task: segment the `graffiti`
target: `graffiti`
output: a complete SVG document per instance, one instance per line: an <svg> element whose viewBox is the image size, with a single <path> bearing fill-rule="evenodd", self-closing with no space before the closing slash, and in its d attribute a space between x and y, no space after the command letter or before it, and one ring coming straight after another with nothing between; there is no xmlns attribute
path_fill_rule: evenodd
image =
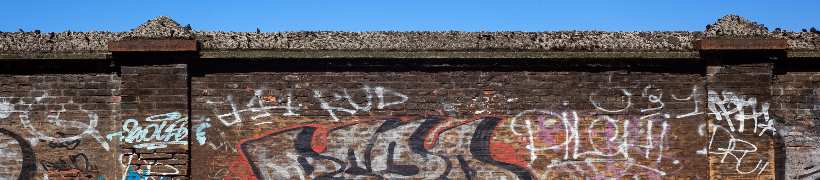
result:
<svg viewBox="0 0 820 180"><path fill-rule="evenodd" d="M199 145L203 145L207 142L207 138L205 130L210 127L211 127L210 122L209 124L210 120L208 117L202 116L204 117L201 117L198 123L198 124L193 127L195 131L195 136L196 140Z"/></svg>
<svg viewBox="0 0 820 180"><path fill-rule="evenodd" d="M63 143L75 141L80 139L84 136L91 136L106 150L110 150L108 143L100 136L98 131L95 128L98 122L98 118L96 114L85 110L80 110L87 114L89 119L89 124L77 121L64 121L59 119L60 115L59 111L56 115L46 117L52 122L59 126L61 125L65 128L73 128L86 129L82 133L77 135L66 137L56 137L50 136L45 133L38 130L33 126L27 113L20 115L22 125L30 130L30 132L40 139L55 143Z"/></svg>
<svg viewBox="0 0 820 180"><path fill-rule="evenodd" d="M10 179L15 179L15 177L21 179L32 179L37 171L37 162L34 151L28 141L22 137L8 130L0 128L0 177L7 177Z"/></svg>
<svg viewBox="0 0 820 180"><path fill-rule="evenodd" d="M250 113L253 115L249 118L253 121L258 121L259 119L273 117L272 110L281 109L286 111L281 116L299 116L298 112L302 104L295 105L294 102L292 93L287 93L286 98L283 98L285 102L277 102L277 99L272 96L264 96L263 91L261 90L255 90L252 97L244 106L241 110L240 106L236 104L234 96L230 95L226 96L224 101L213 101L209 100L205 102L212 107L213 111L216 115L217 119L221 121L226 126L231 126L237 123L243 122L242 114ZM223 114L219 113L219 105L223 104L228 104L232 112ZM268 122L259 122L258 124L270 123ZM282 99L278 99L278 101L282 101Z"/></svg>
<svg viewBox="0 0 820 180"><path fill-rule="evenodd" d="M195 121L196 125L193 126L194 132L194 136L197 144L201 146L206 146L213 150L219 151L232 152L236 154L237 150L232 142L227 142L226 139L228 139L224 131L218 131L212 134L207 134L207 130L213 125L210 124L211 120L206 116L202 116Z"/></svg>
<svg viewBox="0 0 820 180"><path fill-rule="evenodd" d="M14 109L14 105L10 103L4 98L0 97L1 101L0 99L0 119L4 119L8 117L15 111Z"/></svg>
<svg viewBox="0 0 820 180"><path fill-rule="evenodd" d="M631 107L632 105L632 96L631 92L625 89L621 89L622 94L624 98L626 99L622 98L622 102L625 100L625 104L620 107L604 107L600 104L602 104L600 100L596 100L600 95L596 92L591 93L589 97L589 100L591 103L597 110L605 112L612 112L612 113L625 111Z"/></svg>
<svg viewBox="0 0 820 180"><path fill-rule="evenodd" d="M672 127L669 121L673 119L684 118L702 114L698 105L698 88L694 86L688 97L680 98L674 94L665 96L664 91L650 84L637 91L626 89L609 89L610 93L604 94L597 91L590 93L588 100L596 112L582 114L568 107L568 103L562 103L558 111L536 109L523 111L513 116L509 122L509 129L512 134L523 138L528 152L528 164L532 166L547 161L544 171L535 171L540 178L547 178L558 172L565 172L570 174L601 178L618 177L645 171L656 176L664 176L681 169L679 168L661 169L661 163L679 164L681 162L665 154L669 143L667 139ZM680 103L693 103L693 109L680 113L664 110L667 104L664 100ZM602 101L604 97L618 97L619 101L611 102ZM619 114L635 112L636 116ZM601 164L605 164L605 168L601 169Z"/></svg>
<svg viewBox="0 0 820 180"><path fill-rule="evenodd" d="M449 116L453 116L454 117L458 115L457 113L458 111L457 105L461 105L461 103L449 103L447 102L445 97L439 97L438 102L441 106L441 111L438 113L443 114L445 114Z"/></svg>
<svg viewBox="0 0 820 180"><path fill-rule="evenodd" d="M209 147L213 150L223 151L230 152L237 152L236 146L234 146L234 144L223 141L219 141L211 140L206 143L208 147ZM223 140L227 139L225 132L219 132L219 138Z"/></svg>
<svg viewBox="0 0 820 180"><path fill-rule="evenodd" d="M479 124L475 133L472 137L470 148L471 153L480 161L492 164L515 173L516 176L520 179L532 179L533 175L524 167L510 162L505 162L502 160L498 160L492 156L493 154L490 150L497 149L507 149L507 147L496 145L498 147L491 147L490 143L493 131L500 121L498 118L488 118L480 121L482 122Z"/></svg>
<svg viewBox="0 0 820 180"><path fill-rule="evenodd" d="M64 129L79 129L84 131L76 135L64 137L55 137L39 130L31 123L31 114L28 110L17 111L21 113L19 116L22 126L30 131L30 133L39 139L55 143L62 143L75 141L87 136L94 139L106 150L110 149L108 143L100 134L96 129L99 119L96 113L85 109L79 104L75 104L71 99L69 102L64 104L60 104L61 109L56 111L48 111L45 119L56 127ZM88 124L81 121L64 120L61 116L64 113L70 113L65 107L68 106L77 106L79 113L85 114ZM17 105L22 105L30 109L36 103L40 103L45 98L49 96L46 92L42 96L34 98L35 103L26 103L21 100ZM72 113L76 113L78 111L72 111Z"/></svg>
<svg viewBox="0 0 820 180"><path fill-rule="evenodd" d="M263 119L268 119L274 116L273 110L283 110L282 116L299 116L299 110L305 105L295 102L294 97L291 92L286 93L285 98L277 98L274 96L266 96L263 90L255 90L253 96L242 106L237 104L236 99L233 95L228 95L221 101L216 101L209 99L204 102L210 106L216 117L222 124L229 127L245 121L244 116L249 116L249 120L253 122L257 125L273 123L272 121L263 121ZM345 88L341 88L339 92L332 92L327 97L325 91L316 89L312 91L313 96L319 104L320 108L328 113L334 121L339 121L338 113L342 112L352 115L362 112L369 112L374 109L384 109L388 107L404 103L408 100L408 96L380 86L372 88L366 85L360 89L364 96L364 101L358 101L352 96L353 92ZM221 113L220 107L226 105L230 107L230 113Z"/></svg>
<svg viewBox="0 0 820 180"><path fill-rule="evenodd" d="M48 177L84 177L90 178L94 176L92 175L83 174L92 171L97 171L97 167L91 164L87 156L82 153L73 155L69 155L67 159L60 158L56 161L51 161L45 160L39 161L44 170L47 171Z"/></svg>
<svg viewBox="0 0 820 180"><path fill-rule="evenodd" d="M594 169L594 164L607 163L610 167L605 171L614 172L624 172L634 169L639 169L649 171L659 176L668 175L658 165L665 159L670 159L664 155L667 134L670 128L669 123L664 119L630 119L619 120L607 115L600 115L590 120L586 126L580 125L582 119L576 111L563 112L559 113L542 110L527 110L514 117L511 123L523 119L525 123L526 134L522 134L526 139L530 159L529 164L538 163L539 155L558 153L554 155L545 155L550 163L541 175L545 178L554 171L568 171L594 176L597 171L581 171L575 172L576 168L583 166ZM638 157L654 163L651 164L639 164ZM619 171L613 166L621 162ZM529 118L534 116L536 120ZM581 141L585 138L589 141ZM677 164L675 160L672 164Z"/></svg>
<svg viewBox="0 0 820 180"><path fill-rule="evenodd" d="M764 155L758 155L758 148L755 143L740 137L745 132L749 132L746 127L748 123L752 123L751 132L753 135L760 136L764 135L767 131L774 135L776 131L773 125L773 119L769 114L769 103L765 102L760 103L758 108L758 103L757 98L741 96L729 91L724 91L719 94L711 89L708 93L708 108L710 112L708 114L713 116L717 124L700 125L698 132L702 137L706 134L703 128L708 128L711 133L707 147L696 152L699 154L709 154L718 156L720 159L720 163L725 163L729 159L734 161L734 170L739 174L749 174L755 172L759 174L763 173L770 164ZM752 168L742 169L741 166L750 163L744 162L756 157L758 161L751 160L754 165Z"/></svg>
<svg viewBox="0 0 820 180"><path fill-rule="evenodd" d="M528 179L549 177L550 171L564 170L579 167L587 163L608 164L606 171L626 174L630 171L645 170L663 177L667 172L658 167L661 161L667 160L675 164L680 162L664 155L666 134L670 127L666 121L657 120L658 126L644 125L644 132L652 135L639 136L638 120L620 121L604 116L592 121L584 132L589 137L589 142L580 141L582 132L571 114L563 113L563 122L544 125L548 121L541 121L541 129L556 129L560 127L571 127L559 133L566 135L564 140L547 147L526 147L540 151L541 155L551 152L561 152L542 170L533 169L531 163L538 158L528 161L517 156L528 152L515 150L514 146L492 139L503 118L487 117L471 120L445 120L438 117L429 117L418 120L403 118L390 118L378 121L355 121L339 124L313 124L275 130L241 142L238 147L252 174L259 179L275 179L354 178L369 177L390 179L397 178L448 178L471 179L478 176L477 172L496 171L509 173L507 178ZM539 145L555 142L555 133L539 133ZM292 150L271 149L269 144L284 145ZM345 138L352 134L369 134L369 138ZM648 164L637 163L638 156L654 163ZM290 142L276 141L283 138L294 140ZM604 138L591 138L600 134L605 134ZM595 176L595 172L589 172L589 176ZM600 142L592 139L605 139Z"/></svg>
<svg viewBox="0 0 820 180"><path fill-rule="evenodd" d="M19 164L15 167L20 174L0 172L0 177L17 177L21 179L33 179L39 165L45 172L37 174L41 179L68 177L85 177L90 178L95 176L86 173L94 170L85 154L74 155L54 161L47 160L54 155L48 153L38 162L35 158L32 143L35 147L37 142L46 142L48 148L56 149L75 150L82 142L83 138L92 138L106 151L110 149L108 142L104 140L97 129L99 118L96 112L85 108L83 104L75 103L71 97L52 97L45 91L33 90L31 94L41 94L30 98L21 98L17 97L9 98L0 98L0 114L3 118L18 117L20 129L30 135L25 138L14 135L16 142L1 142L0 153L1 159L8 158L14 158L13 163L1 163L6 165ZM55 103L51 101L60 98L65 102ZM4 134L11 135L7 130ZM9 167L0 167L1 170ZM19 153L14 149L20 149Z"/></svg>
<svg viewBox="0 0 820 180"><path fill-rule="evenodd" d="M171 164L166 164L162 162L165 160L173 159L175 155L171 154L167 157L142 157L138 154L132 153L125 153L120 155L119 156L119 163L123 170L121 179L134 180L156 180L171 179L170 176L178 176L182 175L178 167Z"/></svg>
<svg viewBox="0 0 820 180"><path fill-rule="evenodd" d="M406 95L378 86L374 88L365 85L360 89L365 95L364 105L362 105L352 97L346 88L341 88L341 94L335 91L332 95L332 101L326 100L321 90L313 90L313 96L320 103L320 107L327 112L332 117L334 121L339 121L337 114L337 112L342 112L354 115L360 112L368 112L372 109L373 103L373 95L377 97L378 101L376 104L376 109L383 109L389 106L401 104L405 102L409 99ZM386 99L385 95L391 95L399 98L399 100L390 101L386 102L385 99ZM332 105L334 101L349 105L349 107L339 106Z"/></svg>
<svg viewBox="0 0 820 180"><path fill-rule="evenodd" d="M566 102L556 111L537 109L522 111L506 121L502 118L490 117L468 120L454 120L450 118L430 117L414 120L404 117L379 120L358 120L354 117L347 121L339 122L338 112L354 115L380 107L381 101L376 99L389 91L363 86L356 97L345 88L326 96L327 92L315 90L313 94L329 114L334 123L301 125L269 131L239 142L236 147L243 158L230 170L233 175L245 174L254 178L267 179L360 178L367 177L391 179L396 178L447 178L470 179L478 177L494 177L499 174L481 174L488 172L506 172L505 177L520 179L536 178L542 179L565 173L588 177L605 178L632 176L650 176L659 178L682 170L681 166L661 166L661 164L681 164L680 160L667 154L672 126L671 119L685 118L705 114L699 105L701 94L696 86L692 88L691 93L681 96L665 93L657 87L650 85L637 90L619 89L615 92L622 96L620 103L604 103L600 93L591 93L589 99L596 112L582 114L569 108ZM501 140L493 139L503 122L509 122L509 129L502 130L513 134ZM388 105L400 104L407 100L407 96L392 94L394 101ZM223 144L206 142L214 150L232 150ZM668 100L677 106L674 113L665 109ZM681 103L691 103L691 109L678 108ZM270 149L272 143L277 147L289 147L290 150ZM208 137L225 137L224 133L215 133ZM610 114L638 112L636 116L625 114ZM456 107L452 106L446 112L454 111ZM476 111L491 112L480 108Z"/></svg>
<svg viewBox="0 0 820 180"><path fill-rule="evenodd" d="M127 172L125 178L122 179L127 180L168 180L172 179L170 177L160 176L153 176L145 175L150 173L150 170L146 169L141 171L136 170L131 167L130 167L125 171Z"/></svg>
<svg viewBox="0 0 820 180"><path fill-rule="evenodd" d="M508 108L513 102L518 101L519 98L509 98L492 90L485 90L479 95L473 96L472 98L464 97L460 97L450 98L438 90L434 90L433 95L442 95L437 101L440 106L440 108L436 110L440 115L444 115L452 117L472 116L484 114L505 113L505 111L500 111L495 105L507 105ZM506 112L510 112L508 109Z"/></svg>
<svg viewBox="0 0 820 180"><path fill-rule="evenodd" d="M230 170L226 168L222 168L208 174L208 179L218 180L219 179L225 179L225 177L230 177Z"/></svg>
<svg viewBox="0 0 820 180"><path fill-rule="evenodd" d="M691 101L694 106L693 111L688 113L676 115L675 118L682 118L703 114L703 113L700 109L699 104L701 104L701 101L695 96L698 95L698 88L693 86L691 94L685 98L680 98L678 97L674 94L671 95L672 99L676 101Z"/></svg>
<svg viewBox="0 0 820 180"><path fill-rule="evenodd" d="M735 171L740 174L748 174L757 171L760 175L770 163L765 160L758 160L753 168L747 171L741 170L741 165L744 164L744 159L750 158L752 154L756 153L758 150L757 146L753 143L742 139L736 138L730 130L725 128L720 125L712 125L711 134L708 146L703 150L698 151L699 154L704 154L706 153L720 156L720 163L725 163L728 157L734 158L735 166ZM728 137L724 146L713 147L715 142L715 138L719 133L724 135L719 137L729 136Z"/></svg>
<svg viewBox="0 0 820 180"><path fill-rule="evenodd" d="M48 147L53 148L64 148L68 150L72 150L76 148L81 142L80 138L76 140L63 142L48 142ZM66 135L66 134L61 132L57 132L58 136L62 137L66 137L71 135Z"/></svg>
<svg viewBox="0 0 820 180"><path fill-rule="evenodd" d="M752 128L754 133L760 132L758 136L762 135L767 131L771 131L773 136L776 130L773 126L773 120L770 116L768 111L769 107L769 103L765 102L760 104L759 113L758 111L756 98L752 97L746 98L743 96L739 96L732 92L724 91L720 94L710 90L708 93L708 107L710 111L709 115L713 115L717 121L724 121L729 128L730 131L743 133L746 128L745 120L754 120ZM751 110L751 114L747 114L747 110Z"/></svg>
<svg viewBox="0 0 820 180"><path fill-rule="evenodd" d="M281 129L268 132L263 135L244 140L238 145L243 161L247 162L249 174L259 179L311 179L334 178L363 178L368 177L384 179L409 178L422 178L426 179L441 178L472 179L479 176L478 172L507 172L507 178L532 179L531 175L521 160L509 155L494 155L498 152L514 152L508 144L493 140L493 131L502 119L490 117L478 119L448 121L437 117L427 117L419 120L403 117L371 121L355 121L339 124L313 124ZM351 139L345 134L366 132L370 137ZM291 149L270 149L270 143L285 144ZM288 137L294 140L289 142L275 141L284 137ZM232 169L236 175L240 170Z"/></svg>
<svg viewBox="0 0 820 180"><path fill-rule="evenodd" d="M230 170L207 174L211 177L242 177L254 179L354 179L363 178L386 179L480 179L488 177L515 179L538 179L584 177L593 179L634 178L662 179L677 176L699 178L704 176L690 172L686 167L716 157L715 162L727 166L722 168L741 175L762 175L776 166L765 153L771 152L770 148L761 146L760 138L752 139L742 134L761 136L776 133L774 115L769 114L769 103L728 91L708 91L696 86L670 91L651 85L595 89L579 104L571 99L563 100L548 109L532 109L515 112L498 110L498 104L490 96L480 97L473 102L459 102L458 98L440 97L434 106L442 104L437 116L414 117L400 117L380 119L359 119L363 115L374 115L372 111L405 103L410 98L405 95L378 87L364 85L356 89L311 90L311 95L320 106L305 114L327 113L328 118L322 119L297 118L304 122L319 123L294 125L290 122L277 123L292 126L265 131L265 127L257 127L253 136L235 143L230 131L224 132L216 131L205 133L213 125L205 116L193 127L204 136L196 138L199 144L218 152L237 152L241 158L230 165ZM283 98L267 98L258 93L253 102L265 102ZM475 111L488 116L469 120L459 116L473 116ZM252 111L242 111L241 118L253 117ZM715 120L714 125L703 121L707 119ZM237 118L224 118L229 124ZM696 142L681 142L699 138ZM517 99L504 97L508 102ZM697 124L705 124L696 129ZM692 120L693 124L683 123ZM256 119L247 119L258 123Z"/></svg>
<svg viewBox="0 0 820 180"><path fill-rule="evenodd" d="M676 94L671 94L672 101L677 102L690 102L693 106L692 111L684 114L682 113L673 116L669 113L661 113L665 106L663 90L652 85L648 85L643 87L639 97L633 97L634 93L628 89L614 89L608 88L608 90L615 92L615 95L609 94L603 95L598 91L591 92L589 96L589 101L596 110L607 113L616 113L625 112L633 108L636 100L641 98L645 99L647 103L647 107L639 108L640 113L645 114L640 118L643 119L650 118L654 116L662 116L665 118L683 118L703 114L698 104L701 102L698 97L698 87L696 86L692 87L691 93L685 98L679 98ZM616 102L605 102L601 100L605 97L611 97L613 96L620 96L620 101Z"/></svg>
<svg viewBox="0 0 820 180"><path fill-rule="evenodd" d="M139 148L154 149L167 147L170 144L187 144L188 128L187 129L188 119L178 112L172 112L163 114L146 117L145 122L151 123L144 126L141 126L139 121L135 119L127 119L123 124L122 131L110 133L107 137L110 141L114 137L119 137L121 141L129 143L135 143L134 147Z"/></svg>

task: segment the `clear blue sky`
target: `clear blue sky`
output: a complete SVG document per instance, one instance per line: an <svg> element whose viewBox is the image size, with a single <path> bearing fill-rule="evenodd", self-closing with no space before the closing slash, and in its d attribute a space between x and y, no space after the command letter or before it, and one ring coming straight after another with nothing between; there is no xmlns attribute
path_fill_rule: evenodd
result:
<svg viewBox="0 0 820 180"><path fill-rule="evenodd" d="M44 31L128 31L148 19L161 15L170 16L182 24L191 24L195 30L255 31L258 26L262 31L289 31L312 30L345 31L379 31L383 30L406 31L546 31L569 30L643 31L670 30L702 31L706 26L725 14L734 13L767 25L771 29L778 27L793 31L814 26L820 28L820 0L689 0L559 0L381 0L263 0L251 1L229 0L99 0L55 1L11 0L4 3L0 14L0 31L15 31L19 28L29 31L36 29Z"/></svg>

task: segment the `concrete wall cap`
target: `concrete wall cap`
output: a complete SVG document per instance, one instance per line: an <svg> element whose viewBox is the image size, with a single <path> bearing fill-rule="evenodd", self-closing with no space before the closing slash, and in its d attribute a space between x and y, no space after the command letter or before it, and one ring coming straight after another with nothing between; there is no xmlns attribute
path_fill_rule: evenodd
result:
<svg viewBox="0 0 820 180"><path fill-rule="evenodd" d="M769 32L766 27L736 15L727 15L708 27L705 32L670 31L636 32L570 31L534 32L469 32L453 31L431 32L396 32L392 31L358 32L308 31L292 32L241 32L195 31L189 26L182 26L167 16L162 16L149 20L129 32L55 32L49 33L29 32L0 32L0 53L12 54L39 53L61 53L106 52L108 42L130 39L196 39L201 45L201 50L330 50L353 51L478 51L486 52L501 51L513 52L517 51L534 52L688 52L697 51L695 45L698 40L706 38L747 38L786 39L791 51L820 51L820 33L812 32L795 32L779 31Z"/></svg>

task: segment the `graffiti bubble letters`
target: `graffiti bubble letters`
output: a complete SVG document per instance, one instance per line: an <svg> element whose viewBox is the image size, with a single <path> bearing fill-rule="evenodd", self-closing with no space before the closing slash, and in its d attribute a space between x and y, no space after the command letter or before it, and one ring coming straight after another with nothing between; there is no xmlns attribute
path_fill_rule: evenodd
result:
<svg viewBox="0 0 820 180"><path fill-rule="evenodd" d="M368 112L372 109L373 103L372 99L374 95L378 98L378 102L376 104L376 109L383 109L389 106L401 104L405 102L409 99L406 95L378 86L374 88L365 85L361 89L365 95L365 101L363 105L352 98L346 88L341 89L341 94L337 93L333 93L332 96L334 101L345 101L349 106L348 108L340 106L335 106L325 99L321 90L314 90L313 92L314 96L320 103L322 109L327 111L334 121L339 121L336 112L344 112L353 115L359 112ZM385 95L388 95L398 97L400 100L385 102Z"/></svg>
<svg viewBox="0 0 820 180"><path fill-rule="evenodd" d="M151 124L145 126L141 126L139 121L135 119L128 119L123 123L122 131L111 133L106 137L110 140L119 135L121 141L129 143L136 143L133 148L139 148L154 149L167 147L168 144L187 144L188 128L187 129L188 119L178 112L171 112L163 114L151 116L145 119L145 121Z"/></svg>
<svg viewBox="0 0 820 180"><path fill-rule="evenodd" d="M247 166L238 166L230 171L237 173L243 171L240 167L244 167L258 179L477 179L477 174L485 172L494 172L493 176L505 176L491 179L533 179L525 164L518 163L514 157L498 158L498 152L515 153L509 144L493 141L493 132L502 118L486 117L478 119L456 120L449 121L438 117L418 118L391 118L339 123L313 124L270 131L263 135L244 140L238 146L240 150L241 162L246 162ZM354 134L366 133L371 137L350 137Z"/></svg>

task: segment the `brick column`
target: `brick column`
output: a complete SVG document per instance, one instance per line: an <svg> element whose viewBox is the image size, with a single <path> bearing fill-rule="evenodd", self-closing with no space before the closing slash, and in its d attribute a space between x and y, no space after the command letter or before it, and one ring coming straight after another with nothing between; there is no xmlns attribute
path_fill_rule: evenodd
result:
<svg viewBox="0 0 820 180"><path fill-rule="evenodd" d="M121 92L122 98L120 118L122 123L119 134L113 133L109 138L118 138L121 143L121 154L122 164L129 164L122 170L127 177L169 177L186 179L189 174L190 151L189 147L190 137L190 126L188 119L190 115L189 95L190 81L188 70L190 60L196 59L197 46L195 40L129 40L110 43L109 48L112 53L112 58L120 70L122 86Z"/></svg>
<svg viewBox="0 0 820 180"><path fill-rule="evenodd" d="M707 66L706 78L707 100L707 125L702 127L708 132L700 136L709 143L700 154L708 154L709 164L709 178L716 179L760 178L767 179L774 179L779 165L784 160L776 158L776 154L783 151L777 148L778 137L774 128L775 118L770 90L773 80L773 70L774 62L785 57L787 44L785 40L763 39L705 39L699 42L700 53Z"/></svg>

